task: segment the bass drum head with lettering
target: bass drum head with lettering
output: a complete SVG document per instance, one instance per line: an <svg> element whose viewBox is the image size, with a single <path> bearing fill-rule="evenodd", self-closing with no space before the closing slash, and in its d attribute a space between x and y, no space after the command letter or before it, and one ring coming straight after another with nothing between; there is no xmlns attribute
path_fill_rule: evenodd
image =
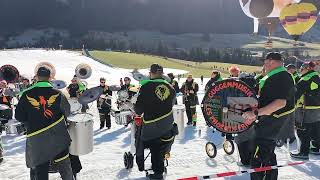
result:
<svg viewBox="0 0 320 180"><path fill-rule="evenodd" d="M256 94L252 88L243 82L235 79L227 79L220 81L216 82L215 85L208 89L203 99L201 106L203 114L208 126L211 126L215 128L219 131L225 133L236 134L245 131L252 126L256 119L244 119L242 116L243 112L254 109L258 106L258 102L256 96Z"/></svg>

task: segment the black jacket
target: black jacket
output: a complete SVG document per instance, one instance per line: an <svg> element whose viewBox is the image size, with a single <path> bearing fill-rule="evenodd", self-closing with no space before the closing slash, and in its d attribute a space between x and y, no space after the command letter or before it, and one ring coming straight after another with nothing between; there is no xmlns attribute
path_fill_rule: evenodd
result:
<svg viewBox="0 0 320 180"><path fill-rule="evenodd" d="M215 83L216 82L220 80L222 80L221 75L219 74L215 77L210 79L205 86L205 91L209 90L209 88L213 86Z"/></svg>
<svg viewBox="0 0 320 180"><path fill-rule="evenodd" d="M141 136L142 140L148 140L158 138L162 136L166 133L172 129L173 121L173 115L172 108L175 101L175 91L169 83L162 79L157 79L151 80L142 81L142 85L140 89L138 98L134 108L136 113L139 115L143 115L143 123L141 132Z"/></svg>
<svg viewBox="0 0 320 180"><path fill-rule="evenodd" d="M2 121L3 125L4 124L8 122L7 120L11 119L12 119L13 111L12 113L11 103L12 97L10 96L3 95L2 90L0 90L0 104L6 105L11 109L1 110L0 113L0 118L7 119Z"/></svg>
<svg viewBox="0 0 320 180"><path fill-rule="evenodd" d="M319 73L318 73L314 71L311 71L301 76L301 78L297 84L295 85L297 86L296 99L297 100L301 98L301 96L304 96L304 100L303 102L305 109L320 109L320 80Z"/></svg>
<svg viewBox="0 0 320 180"><path fill-rule="evenodd" d="M189 82L188 81L184 82L181 88L182 89L180 89L183 94L183 103L186 103L186 101L192 104L193 105L199 104L198 99L197 93L199 89L199 87L197 83L193 80ZM189 93L192 89L194 92L195 93Z"/></svg>
<svg viewBox="0 0 320 180"><path fill-rule="evenodd" d="M70 113L70 106L65 96L60 91L53 89L49 82L38 82L32 87L23 93L16 108L15 117L18 121L25 123L27 131L26 152L26 159L27 167L33 167L55 158L60 153L69 147L71 140L65 123L65 119Z"/></svg>
<svg viewBox="0 0 320 180"><path fill-rule="evenodd" d="M125 84L123 85L122 85L120 90L126 90L127 91L129 95L129 99L130 99L137 93L129 90L131 87L135 87L135 86L131 84L127 85Z"/></svg>
<svg viewBox="0 0 320 180"><path fill-rule="evenodd" d="M179 93L180 91L179 85L177 81L173 79L171 79L171 84L173 87L176 93Z"/></svg>
<svg viewBox="0 0 320 180"><path fill-rule="evenodd" d="M68 92L70 96L70 98L78 97L79 89L79 85L77 84L71 84L67 87L68 91Z"/></svg>
<svg viewBox="0 0 320 180"><path fill-rule="evenodd" d="M111 99L107 99L100 97L97 101L97 106L99 113L106 113L110 112L111 106L110 106L112 102L111 103ZM103 93L103 95L110 96L112 96L112 91L108 90L104 90ZM104 86L100 86L100 87L104 89Z"/></svg>

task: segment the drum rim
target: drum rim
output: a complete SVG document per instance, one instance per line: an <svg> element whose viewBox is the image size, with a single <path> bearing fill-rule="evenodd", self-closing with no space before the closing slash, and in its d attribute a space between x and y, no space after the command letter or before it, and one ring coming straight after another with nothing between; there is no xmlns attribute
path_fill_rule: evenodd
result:
<svg viewBox="0 0 320 180"><path fill-rule="evenodd" d="M81 123L82 122L94 121L94 115L90 113L82 112L77 112L73 114L70 114L72 115L67 118L67 120L71 122ZM84 121L79 121L81 122L72 120L69 119L75 116L76 115L80 115L78 114L88 115L92 117L93 118L88 119L90 120Z"/></svg>
<svg viewBox="0 0 320 180"><path fill-rule="evenodd" d="M209 93L211 89L213 89L220 84L231 81L236 81L242 84L242 85L246 85L253 93L254 94L250 97L253 98L258 102L258 99L255 92L253 88L252 88L244 82L240 80L236 79L229 78L221 81L215 82L217 83L213 86L208 89L210 90L207 90L203 99L201 103L201 110L203 115L206 122L210 124L210 126L214 128L218 131L223 133L238 134L239 134L246 131L251 128L254 124L254 122L251 123L246 129L233 132L228 132L223 128L219 128L212 124L210 119L205 112L206 112L204 105L205 100L208 96Z"/></svg>

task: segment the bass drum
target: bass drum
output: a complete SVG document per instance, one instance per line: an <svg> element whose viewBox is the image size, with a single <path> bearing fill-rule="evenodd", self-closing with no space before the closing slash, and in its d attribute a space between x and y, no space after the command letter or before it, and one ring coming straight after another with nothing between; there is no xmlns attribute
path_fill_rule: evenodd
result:
<svg viewBox="0 0 320 180"><path fill-rule="evenodd" d="M244 119L242 116L243 112L257 108L258 104L257 98L254 90L249 86L245 83L239 80L233 79L228 79L216 82L214 86L210 87L206 93L201 104L202 112L206 121L207 125L216 128L218 131L229 134L237 134L245 131L249 129L254 123L257 119Z"/></svg>
<svg viewBox="0 0 320 180"><path fill-rule="evenodd" d="M92 115L88 113L77 113L72 116L68 117L69 125L69 133L72 140L69 150L70 150L70 154L78 156L88 154L93 151L93 127L94 119L93 115Z"/></svg>
<svg viewBox="0 0 320 180"><path fill-rule="evenodd" d="M71 98L73 99L69 99L68 101L70 105L70 110L71 114L74 114L80 112L82 105L79 103L77 98Z"/></svg>

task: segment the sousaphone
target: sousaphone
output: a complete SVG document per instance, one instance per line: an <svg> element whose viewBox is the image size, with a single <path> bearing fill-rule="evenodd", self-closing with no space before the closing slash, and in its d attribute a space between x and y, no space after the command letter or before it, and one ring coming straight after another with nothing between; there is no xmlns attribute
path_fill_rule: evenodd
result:
<svg viewBox="0 0 320 180"><path fill-rule="evenodd" d="M56 74L56 70L55 68L51 63L47 62L41 62L38 64L37 65L34 70L34 73L37 74L38 69L41 67L45 67L50 70L50 79L54 79Z"/></svg>
<svg viewBox="0 0 320 180"><path fill-rule="evenodd" d="M38 70L40 67L45 67L50 70L50 80L51 78L50 83L52 84L53 88L58 89L62 89L66 87L67 85L65 81L61 80L55 80L56 70L55 68L51 63L47 62L39 62L41 63L37 64L36 69L35 67L34 71L36 75Z"/></svg>
<svg viewBox="0 0 320 180"><path fill-rule="evenodd" d="M87 79L91 76L92 72L92 70L90 66L88 64L82 63L83 64L79 64L76 68L75 71L75 75L80 79Z"/></svg>
<svg viewBox="0 0 320 180"><path fill-rule="evenodd" d="M14 83L18 81L20 76L19 73L19 72L17 68L11 65L7 65L9 64L5 65L4 65L0 67L0 80L4 80L8 83Z"/></svg>

